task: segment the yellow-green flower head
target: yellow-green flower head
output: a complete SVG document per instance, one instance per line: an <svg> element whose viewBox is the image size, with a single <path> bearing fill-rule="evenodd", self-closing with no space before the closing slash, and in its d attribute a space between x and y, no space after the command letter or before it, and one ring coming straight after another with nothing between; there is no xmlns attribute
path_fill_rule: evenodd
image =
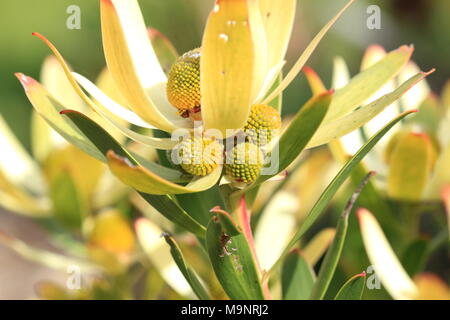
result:
<svg viewBox="0 0 450 320"><path fill-rule="evenodd" d="M181 158L181 167L187 172L196 176L205 176L209 174L218 167L218 164L221 163L223 156L223 147L215 138L202 136L191 135L190 137L184 137L184 138L179 147L179 154Z"/></svg>
<svg viewBox="0 0 450 320"><path fill-rule="evenodd" d="M260 175L260 171L263 165L263 154L258 146L250 142L243 142L236 145L230 152L227 159L225 166L226 175L233 180L237 182L251 183Z"/></svg>
<svg viewBox="0 0 450 320"><path fill-rule="evenodd" d="M273 130L281 129L281 118L279 112L271 106L261 104L257 104L252 106L250 115L244 129L246 133L250 138L252 142L260 146L264 145L270 142L272 138Z"/></svg>
<svg viewBox="0 0 450 320"><path fill-rule="evenodd" d="M196 120L200 120L200 49L198 48L185 53L181 56L177 60L172 66L168 76L167 89L167 94L169 102L178 109L183 117L192 117Z"/></svg>

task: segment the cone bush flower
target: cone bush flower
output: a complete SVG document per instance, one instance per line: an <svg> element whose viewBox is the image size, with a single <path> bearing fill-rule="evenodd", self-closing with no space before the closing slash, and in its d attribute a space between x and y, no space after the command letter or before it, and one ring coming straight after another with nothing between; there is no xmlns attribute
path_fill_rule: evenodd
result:
<svg viewBox="0 0 450 320"><path fill-rule="evenodd" d="M121 251L141 250L157 271L159 277L180 297L248 299L283 299L324 298L340 258L346 235L350 210L372 174L367 175L354 190L334 232L325 231L317 251L323 253L330 246L316 278L312 268L319 258L312 240L308 255L300 254L300 240L328 206L340 187L359 166L361 161L394 126L415 111L407 108L384 122L345 163L312 207L299 228L254 237L251 211L259 190L270 184L264 182L285 179L289 170L303 157L305 150L335 142L368 123L430 74L418 70L381 95L375 95L394 79L409 63L414 48L402 46L384 55L375 63L367 62L362 71L345 83L335 83L331 89L326 88L312 69L303 68L324 36L355 0L351 0L318 32L289 70L284 70L285 56L294 24L297 0L216 0L207 18L200 47L178 57L173 45L158 31L148 31L137 0L100 0L101 31L108 76L115 88L107 90L72 70L54 44L42 35L35 33L50 49L61 66L72 92L85 108L79 108L66 98L59 99L36 80L21 73L16 74L29 100L42 119L65 140L105 165L116 178L136 192L130 196L130 202L146 216L135 219L135 231L140 247L134 246L134 236L119 217L107 221L121 221L115 227L126 235L126 242L115 242L120 248L110 248L97 236L110 233L95 225L106 216L96 217L84 231L91 234L91 257L105 268L111 255L120 251L117 269L113 263L112 273L123 274L122 261L133 261L134 256ZM281 129L282 97L284 91L302 70L311 84L312 96ZM262 260L258 251L265 237L270 239L278 235L283 241ZM292 211L298 207L287 192L281 202ZM300 276L309 283L299 291L294 280ZM341 286L343 291L354 290L348 283ZM273 290L272 283L280 284L281 292ZM177 153L182 162L167 157ZM173 61L170 69L166 68L167 61Z"/></svg>

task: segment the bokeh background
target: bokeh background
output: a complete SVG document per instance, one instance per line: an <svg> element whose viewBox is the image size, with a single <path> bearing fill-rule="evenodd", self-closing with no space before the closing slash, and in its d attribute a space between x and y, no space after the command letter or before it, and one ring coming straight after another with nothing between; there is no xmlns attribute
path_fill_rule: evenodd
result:
<svg viewBox="0 0 450 320"><path fill-rule="evenodd" d="M30 133L29 128L31 107L13 73L20 71L38 79L42 61L49 54L49 50L41 41L31 36L32 32L41 32L56 45L75 70L93 80L105 64L102 50L98 0L2 0L0 4L0 108L0 112L13 129L26 148L30 149ZM345 14L323 41L308 64L316 70L329 86L334 56L340 55L345 58L353 75L357 72L364 49L370 44L378 43L390 51L403 44L414 44L415 50L413 58L424 71L434 67L438 70L428 80L433 91L439 92L450 75L450 0L358 0ZM206 17L213 4L213 0L139 0L148 26L155 27L168 36L180 53L199 46ZM33 286L38 280L52 278L58 281L64 281L64 276L25 261L0 246L0 299L21 299L34 297ZM287 58L287 68L291 65L315 34L344 4L346 0L299 0L296 23ZM17 237L43 248L49 246L44 240L45 234L37 224L5 212L0 212L0 228ZM284 113L293 113L309 98L310 92L304 78L300 75L285 93ZM382 11L381 30L369 30L366 25L368 5L378 5ZM81 30L66 29L67 8L75 4L81 8Z"/></svg>

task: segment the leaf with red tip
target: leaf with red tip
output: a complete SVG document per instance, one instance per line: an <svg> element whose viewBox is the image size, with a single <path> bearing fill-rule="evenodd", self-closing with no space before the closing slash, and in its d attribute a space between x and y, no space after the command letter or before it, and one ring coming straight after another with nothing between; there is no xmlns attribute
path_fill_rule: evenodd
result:
<svg viewBox="0 0 450 320"><path fill-rule="evenodd" d="M356 275L350 278L340 289L334 299L337 300L361 300L363 295L366 284L366 272L361 273Z"/></svg>

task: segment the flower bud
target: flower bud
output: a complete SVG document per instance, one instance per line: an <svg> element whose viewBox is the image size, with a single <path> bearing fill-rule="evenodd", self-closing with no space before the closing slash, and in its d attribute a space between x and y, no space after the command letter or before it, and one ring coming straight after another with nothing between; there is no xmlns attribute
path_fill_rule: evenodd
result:
<svg viewBox="0 0 450 320"><path fill-rule="evenodd" d="M185 53L181 56L177 60L172 66L168 76L167 88L166 89L169 102L179 110L181 116L186 117L191 117L195 120L200 120L200 49L198 48Z"/></svg>
<svg viewBox="0 0 450 320"><path fill-rule="evenodd" d="M271 106L258 104L260 105L254 105L252 106L250 115L244 128L244 132L249 136L251 141L259 146L262 146L270 142L272 138L273 130L281 129L281 118L279 112Z"/></svg>
<svg viewBox="0 0 450 320"><path fill-rule="evenodd" d="M181 158L181 167L187 172L196 176L205 176L211 173L215 169L217 168L222 158L223 152L222 146L215 138L209 137L192 135L189 137L185 137L179 147L179 154Z"/></svg>
<svg viewBox="0 0 450 320"><path fill-rule="evenodd" d="M263 154L257 145L250 142L238 143L229 153L225 166L226 175L234 181L239 182L251 183L260 175L260 171L263 165Z"/></svg>

